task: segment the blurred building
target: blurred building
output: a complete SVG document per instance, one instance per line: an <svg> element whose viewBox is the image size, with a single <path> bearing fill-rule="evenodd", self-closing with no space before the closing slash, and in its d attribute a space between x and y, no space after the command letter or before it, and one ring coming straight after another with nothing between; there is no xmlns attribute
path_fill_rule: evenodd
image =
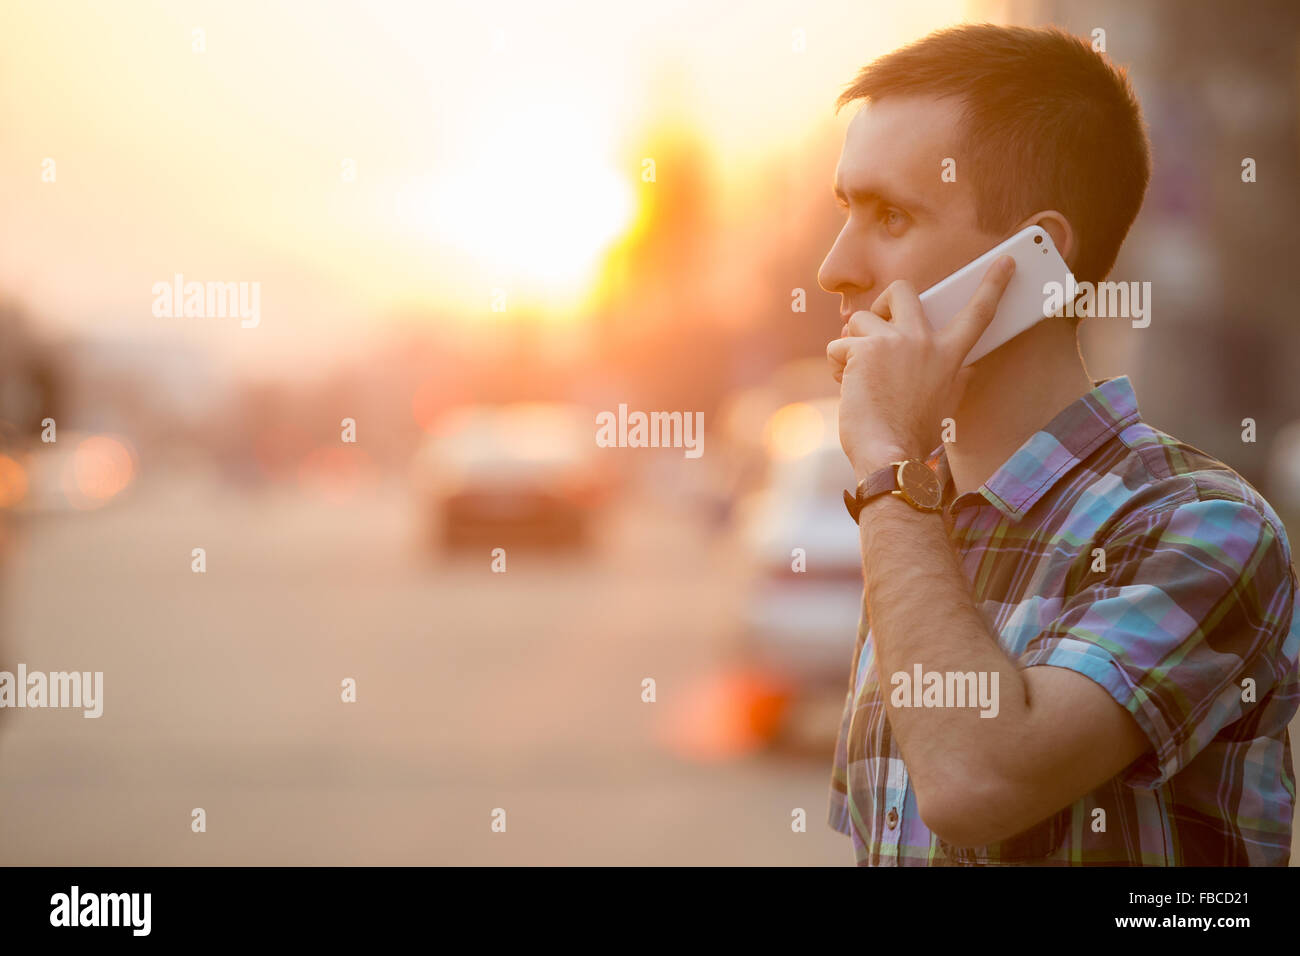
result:
<svg viewBox="0 0 1300 956"><path fill-rule="evenodd" d="M1123 320L1092 319L1083 324L1083 350L1095 377L1131 373L1145 417L1153 424L1219 457L1269 495L1269 457L1285 424L1300 417L1300 390L1294 386L1300 351L1294 295L1294 213L1300 206L1300 182L1297 177L1300 131L1300 6L1289 0L1259 0L1231 5L1154 0L1139 4L1110 0L1021 0L1004 5L1007 22L1056 24L1084 38L1104 28L1107 55L1127 68L1146 115L1153 147L1153 174L1146 202L1110 279L1152 281L1152 322L1138 330ZM1242 442L1243 418L1257 423L1257 442ZM1244 159L1255 160L1257 182L1242 182Z"/></svg>

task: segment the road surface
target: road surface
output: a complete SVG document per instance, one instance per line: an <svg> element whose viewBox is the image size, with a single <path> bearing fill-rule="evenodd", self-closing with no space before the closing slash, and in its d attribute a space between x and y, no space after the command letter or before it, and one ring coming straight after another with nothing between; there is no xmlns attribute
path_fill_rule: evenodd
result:
<svg viewBox="0 0 1300 956"><path fill-rule="evenodd" d="M578 555L508 552L506 574L492 574L487 551L433 563L419 553L418 512L400 484L374 488L341 505L293 487L242 495L199 477L147 481L101 512L34 517L26 526L3 582L0 643L5 668L104 671L104 714L97 720L63 709L0 711L0 863L62 865L219 864L852 864L851 844L824 825L829 766L824 760L754 755L701 763L670 752L659 736L696 678L725 661L734 643L744 565L733 544L663 501L627 501L602 524L595 547ZM192 573L191 551L205 548L207 572ZM640 700L644 677L657 681L656 703ZM356 680L356 703L341 701L343 679ZM791 831L796 807L807 813L807 833ZM205 810L206 832L190 828L195 807ZM505 833L491 830L496 808L506 810Z"/></svg>

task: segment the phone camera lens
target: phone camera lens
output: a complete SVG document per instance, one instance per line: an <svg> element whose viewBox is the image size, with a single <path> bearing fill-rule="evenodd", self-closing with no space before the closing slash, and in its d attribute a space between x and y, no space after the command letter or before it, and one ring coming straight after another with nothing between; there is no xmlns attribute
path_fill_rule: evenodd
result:
<svg viewBox="0 0 1300 956"><path fill-rule="evenodd" d="M1041 244L1043 241L1043 237L1040 235L1036 235L1034 238L1034 242L1037 244Z"/></svg>

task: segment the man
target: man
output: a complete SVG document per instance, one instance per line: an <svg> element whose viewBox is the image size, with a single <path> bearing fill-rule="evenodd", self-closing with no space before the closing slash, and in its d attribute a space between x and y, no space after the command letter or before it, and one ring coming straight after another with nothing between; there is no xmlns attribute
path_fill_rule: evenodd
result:
<svg viewBox="0 0 1300 956"><path fill-rule="evenodd" d="M1056 30L974 25L941 31L866 66L839 103L863 102L848 128L834 186L848 218L818 274L822 287L841 296L844 327L827 352L840 386L840 440L860 482L849 509L858 511L865 583L864 608L832 777L830 823L851 837L862 865L1286 865L1296 790L1286 727L1297 710L1300 629L1290 630L1297 584L1285 531L1271 507L1230 468L1142 422L1128 377L1093 383L1080 360L1073 318L1049 318L962 370L962 360L991 320L1014 263L1007 257L994 264L968 306L939 334L926 325L916 293L1031 223L1044 227L1081 284L1105 279L1144 197L1151 162L1139 106L1125 76L1082 41Z"/></svg>

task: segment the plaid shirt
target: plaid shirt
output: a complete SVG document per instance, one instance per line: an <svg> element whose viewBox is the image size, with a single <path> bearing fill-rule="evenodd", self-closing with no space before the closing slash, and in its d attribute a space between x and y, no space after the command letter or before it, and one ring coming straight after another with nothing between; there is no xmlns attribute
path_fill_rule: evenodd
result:
<svg viewBox="0 0 1300 956"><path fill-rule="evenodd" d="M1285 533L1275 512L1239 475L1219 462L1143 423L1127 376L1099 383L1029 439L979 490L955 497L943 447L930 458L944 486L944 525L983 615L1005 652L1022 667L1045 665L1072 669L1096 682L1132 714L1150 741L1151 750L1089 794L1015 837L980 848L957 848L936 837L922 822L903 758L890 729L864 608L832 773L829 823L853 839L858 865L1286 865L1289 860L1295 784L1287 727L1300 704L1300 613L1292 625L1297 582ZM1105 571L1094 571L1094 548L1104 548ZM1105 810L1104 832L1094 830L1098 807Z"/></svg>

